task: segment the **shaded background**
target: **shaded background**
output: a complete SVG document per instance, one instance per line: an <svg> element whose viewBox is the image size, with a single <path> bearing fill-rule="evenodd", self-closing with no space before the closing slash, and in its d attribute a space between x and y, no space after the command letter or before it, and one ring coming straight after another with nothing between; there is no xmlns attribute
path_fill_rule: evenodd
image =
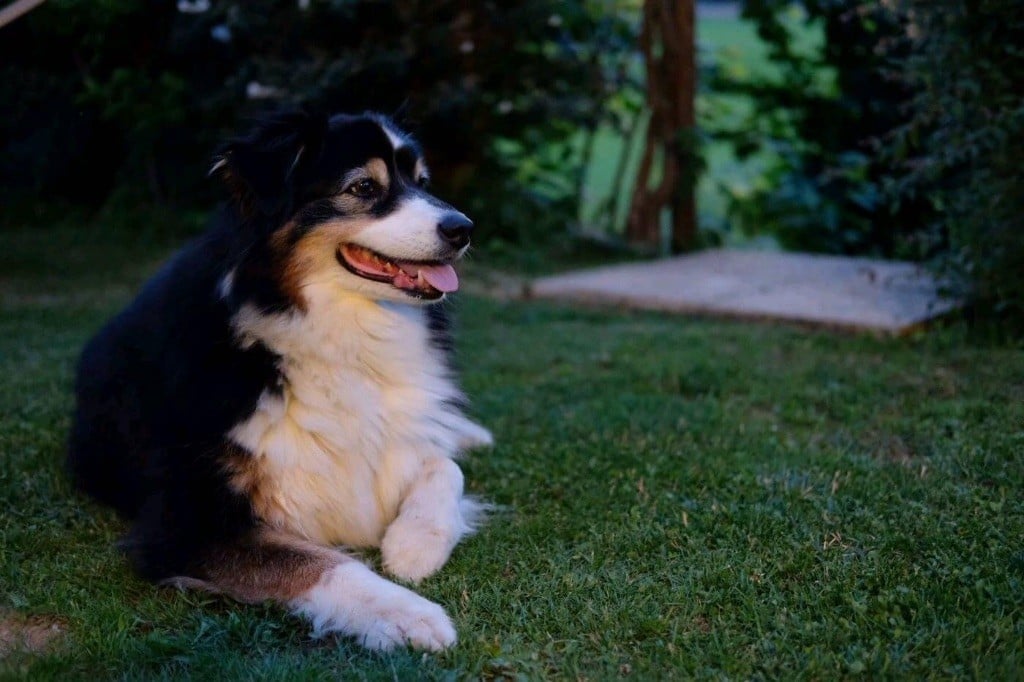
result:
<svg viewBox="0 0 1024 682"><path fill-rule="evenodd" d="M220 193L204 176L215 144L263 110L307 104L331 111L381 110L394 113L427 147L440 193L473 214L492 262L518 268L550 269L582 254L604 258L724 245L894 257L925 262L939 269L955 291L972 299L968 315L1018 330L1024 317L1024 175L1019 142L1024 124L1024 14L1013 0L966 2L824 0L699 3L696 46L696 127L679 131L687 166L677 190L696 193L698 232L682 243L670 240L665 213L643 234L629 228L627 220L650 111L639 39L645 3L640 0L518 0L491 3L460 0L330 0L223 2L212 0L53 0L0 30L0 196L5 206L2 230L64 221L103 232L193 234Z"/></svg>

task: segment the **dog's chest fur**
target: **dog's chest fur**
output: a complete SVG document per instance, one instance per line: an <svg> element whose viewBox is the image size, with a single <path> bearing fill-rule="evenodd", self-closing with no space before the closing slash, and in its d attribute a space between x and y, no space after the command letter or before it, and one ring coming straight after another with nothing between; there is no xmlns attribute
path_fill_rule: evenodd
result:
<svg viewBox="0 0 1024 682"><path fill-rule="evenodd" d="M385 529L396 515L405 491L426 457L453 457L457 452L465 419L455 404L461 398L442 352L432 344L424 308L383 304L331 290L310 288L306 293L307 311L267 317L245 309L234 319L242 340L259 340L280 355L284 385L279 392L265 391L254 414L231 430L229 437L250 454L234 474L233 484L249 494L258 517L273 526L292 531L319 543L358 546L378 546Z"/></svg>

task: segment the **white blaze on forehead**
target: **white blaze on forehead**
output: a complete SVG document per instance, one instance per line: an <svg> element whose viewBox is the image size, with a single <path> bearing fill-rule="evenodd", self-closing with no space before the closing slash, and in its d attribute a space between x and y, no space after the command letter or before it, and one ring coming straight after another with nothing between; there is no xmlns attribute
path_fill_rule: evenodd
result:
<svg viewBox="0 0 1024 682"><path fill-rule="evenodd" d="M394 151L406 146L407 142L405 136L400 132L387 123L382 121L378 123L387 136L391 144Z"/></svg>
<svg viewBox="0 0 1024 682"><path fill-rule="evenodd" d="M409 139L404 133L391 125L389 121L378 118L377 122L383 131L387 136L394 152L409 148ZM422 158L418 154L413 173L413 180L418 182L423 177L429 178L430 174Z"/></svg>

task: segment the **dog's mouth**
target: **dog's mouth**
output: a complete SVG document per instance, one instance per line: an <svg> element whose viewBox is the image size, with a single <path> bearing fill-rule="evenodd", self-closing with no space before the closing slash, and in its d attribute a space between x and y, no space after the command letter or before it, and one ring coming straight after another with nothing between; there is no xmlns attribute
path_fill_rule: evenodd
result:
<svg viewBox="0 0 1024 682"><path fill-rule="evenodd" d="M411 296L427 299L439 299L446 293L457 291L459 284L458 276L450 263L437 261L431 262L407 261L391 259L369 249L353 244L345 244L338 251L337 257L342 266L351 273L368 280L387 283Z"/></svg>

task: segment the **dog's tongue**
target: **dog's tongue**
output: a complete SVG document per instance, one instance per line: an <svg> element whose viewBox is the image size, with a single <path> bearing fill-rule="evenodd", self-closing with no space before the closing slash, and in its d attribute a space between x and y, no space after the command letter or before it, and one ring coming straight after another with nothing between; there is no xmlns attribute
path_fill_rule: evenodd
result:
<svg viewBox="0 0 1024 682"><path fill-rule="evenodd" d="M456 291L459 285L458 277L454 269L451 265L418 265L419 273L429 284L439 291L446 293Z"/></svg>

